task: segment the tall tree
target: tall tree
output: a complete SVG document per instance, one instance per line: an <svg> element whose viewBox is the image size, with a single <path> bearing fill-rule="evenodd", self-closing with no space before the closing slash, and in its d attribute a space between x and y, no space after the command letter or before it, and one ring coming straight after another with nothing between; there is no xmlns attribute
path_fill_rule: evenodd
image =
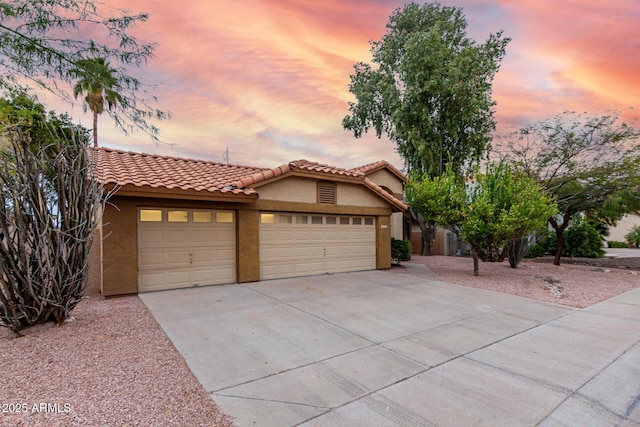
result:
<svg viewBox="0 0 640 427"><path fill-rule="evenodd" d="M72 98L66 88L75 84L78 75L72 71L81 68L79 61L96 57L106 58L113 64L121 98L118 109L108 110L109 114L125 133L138 129L145 131L157 142L158 129L150 121L170 118L170 114L151 106L158 100L150 92L155 86L146 83L131 73L131 69L145 65L154 54L155 44L141 43L130 33L134 26L147 20L148 14L132 14L120 9L116 9L94 0L54 0L42 1L20 0L5 0L0 3L0 89L7 95L16 90L23 91L29 85L50 91L70 103Z"/></svg>
<svg viewBox="0 0 640 427"><path fill-rule="evenodd" d="M411 3L393 12L387 25L387 31L380 41L371 42L372 61L375 67L362 62L355 65L349 88L358 101L349 103L350 114L343 119L343 127L358 137L373 128L379 138L383 133L396 143L400 154L407 162L411 170L431 177L441 175L447 162L458 175L470 160L478 160L488 147L491 132L495 129L494 114L495 102L492 98L492 82L510 40L502 37L502 32L491 34L485 43L478 44L466 35L467 22L461 8L442 6L438 2L422 5Z"/></svg>
<svg viewBox="0 0 640 427"><path fill-rule="evenodd" d="M630 125L620 121L618 112L589 116L572 112L566 112L551 119L545 120L524 128L512 134L502 151L522 170L537 181L557 201L560 214L549 218L549 222L555 231L557 246L554 263L559 266L565 241L564 233L574 215L581 213L599 221L611 224L620 219L624 214L640 210L640 146L638 142L640 132Z"/></svg>
<svg viewBox="0 0 640 427"><path fill-rule="evenodd" d="M436 2L422 5L411 3L394 11L389 20L386 34L378 41L371 42L372 65L361 62L355 65L349 88L357 101L349 103L349 114L343 120L343 127L359 137L373 128L379 138L385 133L397 146L397 150L408 166L409 171L419 176L434 177L443 174L445 164L449 164L458 176L475 161L479 160L488 148L491 132L495 129L494 114L495 102L492 98L492 83L510 39L503 37L502 32L490 35L484 44L478 44L466 35L467 22L461 8L443 6ZM423 238L423 246L431 241L433 228L424 223L423 234L432 234Z"/></svg>
<svg viewBox="0 0 640 427"><path fill-rule="evenodd" d="M90 58L80 60L76 62L78 68L71 71L81 79L75 85L73 89L74 96L77 100L78 95L86 92L85 101L86 104L93 114L93 143L94 147L98 147L98 132L97 128L98 116L103 113L106 100L108 110L112 110L116 105L122 101L122 96L117 92L121 87L116 77L114 76L117 70L111 68L109 63L103 58Z"/></svg>

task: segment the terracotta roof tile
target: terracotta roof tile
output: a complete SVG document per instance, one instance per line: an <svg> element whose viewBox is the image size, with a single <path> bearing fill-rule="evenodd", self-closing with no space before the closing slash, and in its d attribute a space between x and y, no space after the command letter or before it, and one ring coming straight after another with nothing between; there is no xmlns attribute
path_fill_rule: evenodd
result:
<svg viewBox="0 0 640 427"><path fill-rule="evenodd" d="M98 176L103 184L128 185L143 187L189 190L217 193L226 193L248 195L258 195L257 191L250 187L260 182L279 177L295 170L350 177L362 183L397 208L404 211L407 207L403 202L395 198L365 176L365 172L358 168L349 170L305 160L298 160L272 169L234 165L190 159L122 151L102 147L96 149L92 148L90 152L96 162ZM386 168L388 163L384 162Z"/></svg>
<svg viewBox="0 0 640 427"><path fill-rule="evenodd" d="M95 149L91 149L90 153L95 156L98 176L104 184L127 185L132 185L136 187L143 187L175 189L250 195L258 194L251 188L238 188L231 185L234 181L267 169L218 163L206 161L121 151L102 147Z"/></svg>
<svg viewBox="0 0 640 427"><path fill-rule="evenodd" d="M357 177L362 177L365 175L361 172L353 169L349 170L340 168L333 166L322 164L316 162L312 162L304 159L289 162L289 167L292 169L296 169L312 171L332 174L337 175Z"/></svg>
<svg viewBox="0 0 640 427"><path fill-rule="evenodd" d="M383 160L380 160L375 162L361 166L352 169L350 170L362 172L367 175L371 173L384 168L388 169L399 178L404 181L407 181L407 177L399 170L387 161Z"/></svg>

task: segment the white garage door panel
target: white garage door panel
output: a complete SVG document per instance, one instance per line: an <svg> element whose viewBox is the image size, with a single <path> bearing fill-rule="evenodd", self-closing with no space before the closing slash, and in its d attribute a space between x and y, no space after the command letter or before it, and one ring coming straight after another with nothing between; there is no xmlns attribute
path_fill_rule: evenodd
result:
<svg viewBox="0 0 640 427"><path fill-rule="evenodd" d="M293 222L278 223L279 215L274 223L261 223L260 228L260 279L292 277L319 274L376 269L376 236L374 222L370 217L366 225L363 217L358 217L360 224L355 223L349 218L349 224L341 224L339 220L334 224L327 224L327 216L323 216L323 224L312 224L308 215L309 223L296 223L298 216L291 214Z"/></svg>
<svg viewBox="0 0 640 427"><path fill-rule="evenodd" d="M139 258L140 265L145 266L145 268L155 268L160 267L165 264L164 257L164 252L148 252L146 253L141 253Z"/></svg>
<svg viewBox="0 0 640 427"><path fill-rule="evenodd" d="M188 211L188 222L167 222L167 209L163 209L163 222L138 222L138 287L140 292L225 283L232 283L236 281L236 263L235 222L215 223L215 211L211 211L212 222L197 223L193 221L193 211Z"/></svg>

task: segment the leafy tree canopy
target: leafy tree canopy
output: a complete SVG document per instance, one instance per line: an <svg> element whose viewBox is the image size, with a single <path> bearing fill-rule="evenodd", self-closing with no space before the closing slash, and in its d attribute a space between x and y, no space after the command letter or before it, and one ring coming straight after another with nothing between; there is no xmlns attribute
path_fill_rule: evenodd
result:
<svg viewBox="0 0 640 427"><path fill-rule="evenodd" d="M411 3L393 12L387 25L387 32L379 41L371 42L372 65L363 62L356 64L349 88L358 101L349 103L350 114L343 119L343 127L358 137L372 129L380 136L385 133L396 144L399 153L407 163L410 170L431 178L443 174L445 162L458 174L472 161L480 159L488 146L490 134L495 129L494 112L495 102L492 98L492 82L510 39L502 37L502 32L491 34L485 43L478 44L466 35L467 22L461 8L443 6L436 2L422 5Z"/></svg>
<svg viewBox="0 0 640 427"><path fill-rule="evenodd" d="M497 164L489 164L481 174L477 169L474 180L459 178L448 164L442 176L410 181L407 186L407 199L412 208L425 218L453 231L471 245L474 262L474 274L478 275L478 259L485 261L496 261L503 247L511 241L518 241L528 234L541 228L546 224L547 218L557 212L557 207L550 197L542 190L536 182L513 169L505 161Z"/></svg>
<svg viewBox="0 0 640 427"><path fill-rule="evenodd" d="M521 129L510 136L504 152L517 167L540 184L558 203L560 215L551 217L549 221L556 232L557 248L555 263L559 265L564 243L564 232L573 217L580 212L591 218L613 225L626 213L637 212L640 208L640 147L638 143L639 131L632 126L619 120L619 112L590 116L573 112L567 112Z"/></svg>
<svg viewBox="0 0 640 427"><path fill-rule="evenodd" d="M141 43L130 33L134 26L149 19L147 14L130 14L120 9L114 9L94 0L8 0L0 2L0 88L5 91L22 91L30 84L52 92L68 102L72 101L69 91L81 73L87 79L100 79L93 68L88 66L86 60L97 58L107 58L113 64L121 98L118 109L109 110L109 114L125 133L138 129L145 131L157 142L158 129L149 121L169 118L170 114L152 107L151 103L157 101L151 92L154 88L132 74L131 70L146 64L153 55L156 45Z"/></svg>
<svg viewBox="0 0 640 427"><path fill-rule="evenodd" d="M0 98L0 133L3 137L0 143L0 154L5 157L9 151L7 138L20 132L23 138L28 141L30 150L37 155L41 149L57 146L59 142L64 144L70 141L78 140L82 143L86 143L89 138L89 131L85 128L72 122L71 116L64 114L59 115L52 111L47 112L44 106L34 98L24 93L18 93L11 99Z"/></svg>

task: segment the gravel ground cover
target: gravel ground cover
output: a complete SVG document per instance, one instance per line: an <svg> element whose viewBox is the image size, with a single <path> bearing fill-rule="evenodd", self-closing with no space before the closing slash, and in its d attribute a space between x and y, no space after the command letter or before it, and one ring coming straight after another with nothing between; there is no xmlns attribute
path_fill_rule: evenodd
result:
<svg viewBox="0 0 640 427"><path fill-rule="evenodd" d="M192 374L185 362L139 298L134 296L109 299L93 294L83 300L74 312L75 320L60 327L46 325L33 328L24 337L15 338L6 329L0 329L0 426L232 426L232 419L221 412ZM620 259L607 265L607 260L591 260L596 265L578 265L567 262L558 267L546 259L524 261L518 269L511 269L507 263L481 263L479 277L472 276L472 262L470 258L434 256L424 257L414 255L410 262L421 263L437 274L430 279L517 295L577 307L585 307L640 286L639 258ZM394 266L391 271L399 274L408 273L403 266Z"/></svg>
<svg viewBox="0 0 640 427"><path fill-rule="evenodd" d="M512 269L506 260L500 263L479 263L480 276L473 276L473 260L468 257L424 256L412 255L411 262L425 264L435 275L433 279L445 282L522 296L528 298L581 308L600 302L640 286L640 276L637 270L640 265L640 258L628 258L613 260L603 259L586 261L582 259L562 260L560 267L553 265L551 257L522 261L518 268ZM391 271L399 273L407 272L402 266L395 266ZM589 262L594 265L581 265L576 262Z"/></svg>
<svg viewBox="0 0 640 427"><path fill-rule="evenodd" d="M81 302L73 313L75 320L60 327L45 325L29 330L24 337L14 338L5 328L0 328L0 426L111 426L230 426L232 420L221 413L191 372L183 359L140 299L135 296L105 299L98 295L91 295Z"/></svg>

